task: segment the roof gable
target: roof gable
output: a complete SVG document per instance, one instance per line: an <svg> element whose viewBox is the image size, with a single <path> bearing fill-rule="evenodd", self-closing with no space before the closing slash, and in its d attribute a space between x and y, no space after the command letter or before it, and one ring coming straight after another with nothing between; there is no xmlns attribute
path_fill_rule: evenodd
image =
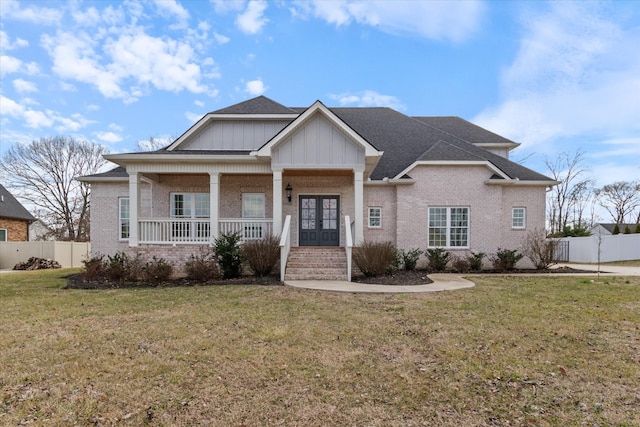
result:
<svg viewBox="0 0 640 427"><path fill-rule="evenodd" d="M0 184L0 217L24 220L29 221L33 221L36 219L28 211L5 187Z"/></svg>
<svg viewBox="0 0 640 427"><path fill-rule="evenodd" d="M297 112L264 96L258 96L258 97L247 100L231 106L214 111L212 114L290 114L297 114Z"/></svg>

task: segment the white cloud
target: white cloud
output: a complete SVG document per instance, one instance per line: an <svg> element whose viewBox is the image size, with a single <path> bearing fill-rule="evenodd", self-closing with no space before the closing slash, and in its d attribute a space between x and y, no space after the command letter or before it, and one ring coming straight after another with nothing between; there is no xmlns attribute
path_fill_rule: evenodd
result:
<svg viewBox="0 0 640 427"><path fill-rule="evenodd" d="M268 89L265 85L263 81L259 79L255 80L252 80L246 83L245 88L245 92L252 96L257 96L261 95Z"/></svg>
<svg viewBox="0 0 640 427"><path fill-rule="evenodd" d="M229 42L230 40L230 38L226 36L220 34L216 32L213 33L214 39L218 44L223 45Z"/></svg>
<svg viewBox="0 0 640 427"><path fill-rule="evenodd" d="M14 57L6 55L0 55L0 75L5 75L9 74L14 73L20 70L22 63L23 62Z"/></svg>
<svg viewBox="0 0 640 427"><path fill-rule="evenodd" d="M37 92L38 90L36 84L22 79L15 79L14 81L13 79L13 84L14 88L17 92L22 93Z"/></svg>
<svg viewBox="0 0 640 427"><path fill-rule="evenodd" d="M94 104L91 104L86 107L88 111L97 111L101 109L102 108L98 105Z"/></svg>
<svg viewBox="0 0 640 427"><path fill-rule="evenodd" d="M211 0L211 2L214 6L215 13L221 13L221 14L233 11L241 11L244 7L246 0Z"/></svg>
<svg viewBox="0 0 640 427"><path fill-rule="evenodd" d="M155 0L154 3L157 9L159 14L164 17L175 17L178 21L171 27L176 28L184 28L188 26L188 21L190 17L189 12L181 5L174 0Z"/></svg>
<svg viewBox="0 0 640 427"><path fill-rule="evenodd" d="M15 42L11 42L10 38L6 32L0 30L0 51L7 51L29 46L28 41L20 38L16 38Z"/></svg>
<svg viewBox="0 0 640 427"><path fill-rule="evenodd" d="M201 74L197 56L189 44L166 37L155 37L147 35L142 27L119 28L121 33L115 37L109 37L102 45L97 38L82 31L67 32L60 30L54 36L44 35L41 40L43 47L47 50L53 61L53 71L61 77L93 85L107 98L120 98L127 102L133 102L143 95L149 85L161 90L176 92L187 90L193 93L204 93L209 89L200 82Z"/></svg>
<svg viewBox="0 0 640 427"><path fill-rule="evenodd" d="M0 3L0 13L3 17L3 19L8 19L32 22L33 23L49 25L58 23L62 20L63 13L61 10L50 8L30 5L25 7L21 7L23 4L15 0L2 0Z"/></svg>
<svg viewBox="0 0 640 427"><path fill-rule="evenodd" d="M123 127L114 123L110 123L109 125L109 129L113 130L111 131L121 132L123 129Z"/></svg>
<svg viewBox="0 0 640 427"><path fill-rule="evenodd" d="M342 106L373 107L387 107L399 110L404 110L406 107L394 96L380 94L372 90L366 90L358 93L351 93L335 94L329 95L329 98L337 101Z"/></svg>
<svg viewBox="0 0 640 427"><path fill-rule="evenodd" d="M79 114L73 114L69 117L65 117L55 111L47 109L43 111L34 109L29 106L35 104L24 99L22 103L18 103L13 100L0 94L0 114L4 120L9 119L14 119L22 121L23 125L29 128L39 129L40 128L49 128L53 127L59 132L75 131L93 123Z"/></svg>
<svg viewBox="0 0 640 427"><path fill-rule="evenodd" d="M199 107L204 107L205 105L205 103L204 102L199 100L195 100L194 102L194 106L195 105Z"/></svg>
<svg viewBox="0 0 640 427"><path fill-rule="evenodd" d="M194 123L201 119L202 118L204 114L200 113L196 113L188 111L186 113L185 111L185 116L190 123Z"/></svg>
<svg viewBox="0 0 640 427"><path fill-rule="evenodd" d="M294 15L303 16L310 14L327 22L339 26L348 25L352 22L377 28L384 32L401 35L411 35L431 39L459 42L467 39L478 30L486 8L481 1L379 1L359 0L331 1L315 0L310 4L302 3L298 4L300 9L294 11Z"/></svg>
<svg viewBox="0 0 640 427"><path fill-rule="evenodd" d="M268 21L268 19L264 16L264 12L268 6L266 0L251 0L247 5L247 9L236 18L236 23L241 31L247 34L257 34Z"/></svg>
<svg viewBox="0 0 640 427"><path fill-rule="evenodd" d="M110 132L95 132L93 133L95 137L99 140L103 142L110 143L116 143L122 141L122 137L113 132L108 131Z"/></svg>
<svg viewBox="0 0 640 427"><path fill-rule="evenodd" d="M626 138L640 134L640 56L637 51L640 30L633 28L626 29L614 21L599 5L588 2L552 2L544 13L527 14L519 52L501 77L503 99L501 103L480 113L474 120L478 124L522 143L526 147L544 151L553 149L548 145L561 139L576 138L589 142Z"/></svg>

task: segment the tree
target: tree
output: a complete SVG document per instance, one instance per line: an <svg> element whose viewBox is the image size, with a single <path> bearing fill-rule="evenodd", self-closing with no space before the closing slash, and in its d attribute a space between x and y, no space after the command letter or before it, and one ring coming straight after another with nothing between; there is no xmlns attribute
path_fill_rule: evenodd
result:
<svg viewBox="0 0 640 427"><path fill-rule="evenodd" d="M640 181L627 182L625 181L621 181L606 185L596 191L599 203L603 207L607 210L616 224L624 224L627 216L630 216L635 209L640 206Z"/></svg>
<svg viewBox="0 0 640 427"><path fill-rule="evenodd" d="M594 181L590 178L586 177L587 169L584 163L584 153L579 150L572 155L568 153L561 153L553 160L546 158L545 163L552 178L560 183L552 188L548 197L548 220L551 234L559 234L571 223L580 226L588 225L584 217L584 211L588 205L593 193L593 187Z"/></svg>
<svg viewBox="0 0 640 427"><path fill-rule="evenodd" d="M170 136L155 138L150 136L148 140L142 140L137 142L136 147L137 151L144 152L156 151L164 148L170 145L175 139L174 137Z"/></svg>
<svg viewBox="0 0 640 427"><path fill-rule="evenodd" d="M84 241L89 240L89 206L90 188L88 184L74 179L80 176L98 173L107 163L102 156L107 153L104 147L96 144L67 137L57 137L42 138L27 145L17 144L11 147L4 155L0 169L4 172L6 185L16 190L18 197L35 206L36 210L42 214L41 219L55 231L56 238L61 240Z"/></svg>

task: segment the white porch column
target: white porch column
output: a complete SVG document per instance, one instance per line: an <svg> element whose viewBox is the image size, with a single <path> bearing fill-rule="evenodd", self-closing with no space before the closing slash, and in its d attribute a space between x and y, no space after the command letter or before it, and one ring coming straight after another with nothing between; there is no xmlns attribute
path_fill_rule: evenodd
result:
<svg viewBox="0 0 640 427"><path fill-rule="evenodd" d="M139 229L138 225L140 196L140 177L138 173L129 173L129 215L130 213L129 222L129 247L135 247L139 245Z"/></svg>
<svg viewBox="0 0 640 427"><path fill-rule="evenodd" d="M354 214L355 228L354 245L358 246L363 242L364 238L363 229L364 231L364 222L363 213L364 209L363 204L363 171L354 170L354 207L355 211Z"/></svg>
<svg viewBox="0 0 640 427"><path fill-rule="evenodd" d="M213 244L214 240L218 238L219 234L219 172L209 172L210 178L210 243Z"/></svg>
<svg viewBox="0 0 640 427"><path fill-rule="evenodd" d="M281 234L282 230L282 206L283 202L282 195L282 170L273 170L273 227L272 231L273 235L277 236Z"/></svg>

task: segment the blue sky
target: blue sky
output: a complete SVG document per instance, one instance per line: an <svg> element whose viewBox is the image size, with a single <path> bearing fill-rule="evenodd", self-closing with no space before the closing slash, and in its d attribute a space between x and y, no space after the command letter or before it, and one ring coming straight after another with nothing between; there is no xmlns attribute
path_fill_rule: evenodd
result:
<svg viewBox="0 0 640 427"><path fill-rule="evenodd" d="M640 1L595 2L463 1L448 2L296 1L56 1L23 2L0 0L0 49L0 154L13 144L61 134L104 144L112 152L134 151L138 141L179 136L205 113L263 94L287 106L309 107L317 98L329 106L389 106L411 116L457 115L523 144L512 153L512 159L545 173L544 158L582 148L591 174L600 186L614 181L640 179Z"/></svg>

